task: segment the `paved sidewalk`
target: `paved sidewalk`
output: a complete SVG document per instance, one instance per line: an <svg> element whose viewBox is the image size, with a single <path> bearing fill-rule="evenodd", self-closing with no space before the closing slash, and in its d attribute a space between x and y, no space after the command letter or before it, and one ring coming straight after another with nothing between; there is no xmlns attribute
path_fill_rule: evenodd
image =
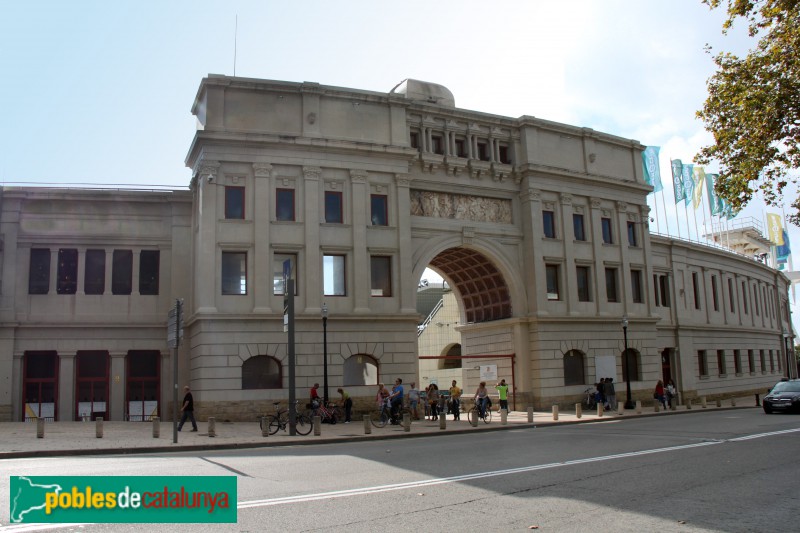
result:
<svg viewBox="0 0 800 533"><path fill-rule="evenodd" d="M153 422L102 422L102 438L97 438L97 426L95 422L45 422L44 438L37 438L37 423L12 422L0 423L0 459L44 456L48 457L83 455L153 453L302 445L349 441L401 438L503 430L508 429L610 421L643 416L669 416L726 409L756 409L754 397L735 399L735 407L730 400L725 400L720 408L710 401L705 409L697 401L689 411L684 405L675 410L655 412L653 406L642 407L641 413L629 409L622 414L607 411L600 416L595 412L585 413L578 419L574 410L559 413L558 420L554 420L552 411L535 411L532 424L528 420L528 412L514 410L508 414L506 425L502 425L500 415L495 411L489 425L479 421L478 427L472 427L464 414L458 422L447 416L446 429L441 429L438 421L415 420L407 433L402 426L389 425L380 429L370 426L371 434L366 434L363 419L348 424L320 425L320 435L290 436L287 431L264 437L257 421L249 422L216 422L215 437L208 436L208 422L198 422L199 432L190 432L190 424L178 434L178 442L173 444L173 424L169 421L162 421L159 425L160 437L153 438Z"/></svg>

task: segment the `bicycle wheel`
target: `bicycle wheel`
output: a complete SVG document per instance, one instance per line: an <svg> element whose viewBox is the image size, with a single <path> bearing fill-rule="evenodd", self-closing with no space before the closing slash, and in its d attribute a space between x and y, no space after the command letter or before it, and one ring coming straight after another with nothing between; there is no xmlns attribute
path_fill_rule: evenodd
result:
<svg viewBox="0 0 800 533"><path fill-rule="evenodd" d="M337 422L343 422L345 417L344 415L344 411L341 407L337 406L332 409L334 416L334 417Z"/></svg>
<svg viewBox="0 0 800 533"><path fill-rule="evenodd" d="M373 426L377 428L381 428L385 427L389 420L389 416L386 410L383 409L379 411L375 411L371 413L371 422Z"/></svg>
<svg viewBox="0 0 800 533"><path fill-rule="evenodd" d="M483 419L484 423L488 424L491 420L492 416L492 412L490 408L487 407L484 411L484 417Z"/></svg>
<svg viewBox="0 0 800 533"><path fill-rule="evenodd" d="M308 435L313 428L313 423L311 419L303 415L298 415L296 419L295 429L298 434L303 435Z"/></svg>
<svg viewBox="0 0 800 533"><path fill-rule="evenodd" d="M268 425L269 431L268 429L270 435L274 435L279 429L283 429L283 427L280 420L274 416L268 416Z"/></svg>

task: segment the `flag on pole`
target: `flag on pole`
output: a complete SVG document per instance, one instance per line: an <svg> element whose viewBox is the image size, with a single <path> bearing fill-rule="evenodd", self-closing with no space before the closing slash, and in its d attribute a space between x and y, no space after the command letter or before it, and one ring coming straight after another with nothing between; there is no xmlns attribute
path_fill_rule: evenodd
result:
<svg viewBox="0 0 800 533"><path fill-rule="evenodd" d="M782 246L784 243L782 222L780 214L771 213L767 213L768 237L772 243L778 246Z"/></svg>
<svg viewBox="0 0 800 533"><path fill-rule="evenodd" d="M671 160L671 166L675 199L676 204L681 200L686 200L686 192L683 181L682 172L683 165L681 159Z"/></svg>
<svg viewBox="0 0 800 533"><path fill-rule="evenodd" d="M787 263L789 258L791 254L791 250L790 246L789 237L785 229L781 228L781 237L782 243L776 246L776 255L777 263L780 265L783 270L783 266Z"/></svg>
<svg viewBox="0 0 800 533"><path fill-rule="evenodd" d="M712 173L705 174L705 180L707 192L710 213L712 216L720 214L723 212L723 203L722 199L718 197L714 189L718 174Z"/></svg>
<svg viewBox="0 0 800 533"><path fill-rule="evenodd" d="M701 205L703 192L703 187L706 177L703 167L696 166L693 170L694 187L693 204L693 208L696 209Z"/></svg>
<svg viewBox="0 0 800 533"><path fill-rule="evenodd" d="M687 207L692 200L694 192L693 164L683 164L682 169L682 179L684 187L685 193L685 202Z"/></svg>
<svg viewBox="0 0 800 533"><path fill-rule="evenodd" d="M645 149L642 153L645 182L654 187L653 191L654 193L663 190L663 186L661 181L659 159L658 159L660 147L650 146Z"/></svg>

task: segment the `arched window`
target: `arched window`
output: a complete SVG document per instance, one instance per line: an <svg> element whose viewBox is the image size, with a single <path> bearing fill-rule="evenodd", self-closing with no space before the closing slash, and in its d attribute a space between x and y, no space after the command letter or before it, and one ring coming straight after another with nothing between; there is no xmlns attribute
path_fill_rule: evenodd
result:
<svg viewBox="0 0 800 533"><path fill-rule="evenodd" d="M273 357L265 355L259 355L250 358L242 364L242 389L277 389L282 388L282 368L280 362Z"/></svg>
<svg viewBox="0 0 800 533"><path fill-rule="evenodd" d="M446 358L444 359L440 359L440 369L458 369L462 368L462 360L459 358ZM457 343L451 345L444 351L443 355L448 356L461 356L461 345Z"/></svg>
<svg viewBox="0 0 800 533"><path fill-rule="evenodd" d="M628 355L630 359L629 364L630 368L629 368L631 377L630 381L637 381L641 380L640 371L640 356L639 352L631 348L629 348L626 353L623 350L622 359L622 364L623 382L628 382L628 365L626 362L626 355Z"/></svg>
<svg viewBox="0 0 800 533"><path fill-rule="evenodd" d="M343 386L378 385L378 367L377 362L373 357L363 354L354 354L344 361L343 368Z"/></svg>
<svg viewBox="0 0 800 533"><path fill-rule="evenodd" d="M577 350L570 350L564 354L563 359L564 382L565 386L574 385L581 385L585 384L585 372L584 357L583 353Z"/></svg>

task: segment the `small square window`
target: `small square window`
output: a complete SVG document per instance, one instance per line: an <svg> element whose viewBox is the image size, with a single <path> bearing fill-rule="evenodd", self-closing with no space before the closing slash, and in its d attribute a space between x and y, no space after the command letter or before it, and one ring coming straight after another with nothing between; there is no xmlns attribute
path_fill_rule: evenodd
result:
<svg viewBox="0 0 800 533"><path fill-rule="evenodd" d="M642 270L631 270L631 279L632 299L634 303L643 303L644 301L643 295L642 278Z"/></svg>
<svg viewBox="0 0 800 533"><path fill-rule="evenodd" d="M295 221L295 193L294 189L276 189L276 219L279 221Z"/></svg>
<svg viewBox="0 0 800 533"><path fill-rule="evenodd" d="M386 195L381 195L373 194L371 197L371 222L373 226L388 226L388 209L387 205L388 203Z"/></svg>
<svg viewBox="0 0 800 533"><path fill-rule="evenodd" d="M376 297L387 297L392 296L391 273L391 257L383 256L371 256L371 296Z"/></svg>
<svg viewBox="0 0 800 533"><path fill-rule="evenodd" d="M638 243L636 229L636 223L628 221L627 224L627 229L629 246L634 247L638 246Z"/></svg>
<svg viewBox="0 0 800 533"><path fill-rule="evenodd" d="M325 191L325 223L343 223L343 198L341 192Z"/></svg>
<svg viewBox="0 0 800 533"><path fill-rule="evenodd" d="M591 301L589 267L579 266L576 269L578 296L579 302L587 302Z"/></svg>
<svg viewBox="0 0 800 533"><path fill-rule="evenodd" d="M221 277L221 290L223 295L247 295L247 252L222 252Z"/></svg>
<svg viewBox="0 0 800 533"><path fill-rule="evenodd" d="M613 244L612 228L611 219L605 217L601 219L602 232L603 244Z"/></svg>
<svg viewBox="0 0 800 533"><path fill-rule="evenodd" d="M543 229L545 238L556 238L554 211L543 211Z"/></svg>
<svg viewBox="0 0 800 533"><path fill-rule="evenodd" d="M245 217L244 201L245 195L245 188L236 186L225 186L225 219L244 219Z"/></svg>
<svg viewBox="0 0 800 533"><path fill-rule="evenodd" d="M605 272L607 299L608 302L619 302L617 287L617 269L613 268L606 268Z"/></svg>
<svg viewBox="0 0 800 533"><path fill-rule="evenodd" d="M560 299L559 284L559 269L558 265L546 265L547 299L552 301Z"/></svg>
<svg viewBox="0 0 800 533"><path fill-rule="evenodd" d="M584 215L580 214L573 214L574 238L579 241L585 241Z"/></svg>

